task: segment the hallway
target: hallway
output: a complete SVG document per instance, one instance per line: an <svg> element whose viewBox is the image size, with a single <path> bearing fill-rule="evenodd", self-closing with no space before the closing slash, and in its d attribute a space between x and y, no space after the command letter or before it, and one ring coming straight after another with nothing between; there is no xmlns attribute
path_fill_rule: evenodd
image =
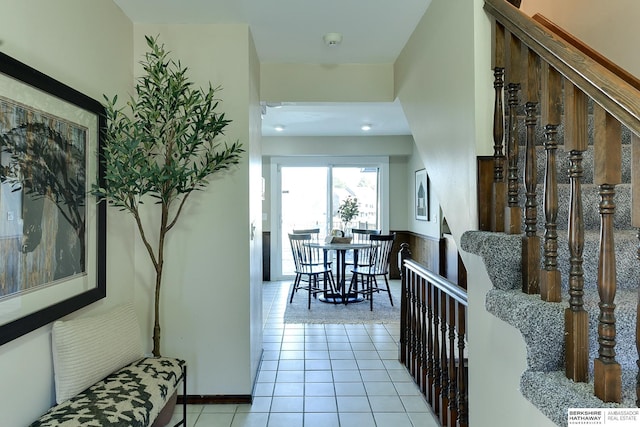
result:
<svg viewBox="0 0 640 427"><path fill-rule="evenodd" d="M398 349L399 323L385 324L283 324L283 317L286 307L290 281L277 282L265 282L263 287L264 347L263 361L257 380L253 404L189 405L188 426L205 427L356 427L439 427L423 397L407 372L397 359Z"/></svg>

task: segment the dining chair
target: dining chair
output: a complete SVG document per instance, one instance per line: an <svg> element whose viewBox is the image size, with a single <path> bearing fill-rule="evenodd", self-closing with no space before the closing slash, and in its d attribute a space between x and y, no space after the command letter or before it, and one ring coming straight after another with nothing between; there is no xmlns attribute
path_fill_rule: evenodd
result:
<svg viewBox="0 0 640 427"><path fill-rule="evenodd" d="M319 243L319 238L320 228L308 228L306 229L293 229L292 232L294 234L310 234L312 239L312 243ZM325 262L324 255L319 248L312 248L314 252L313 254L313 262L318 265ZM326 260L327 264L330 268L332 264L331 260Z"/></svg>
<svg viewBox="0 0 640 427"><path fill-rule="evenodd" d="M325 265L322 261L317 259L316 251L308 245L313 242L312 234L299 234L292 233L288 234L295 266L295 277L289 301L291 304L295 293L299 290L308 290L308 309L310 309L311 303L311 296L317 297L318 293L335 293L335 285L332 272L330 267ZM322 287L320 283L320 276L322 276Z"/></svg>
<svg viewBox="0 0 640 427"><path fill-rule="evenodd" d="M353 237L352 242L355 243L369 243L370 241L369 237L372 235L379 235L381 232L381 230L369 229L355 229L351 229ZM368 248L358 250L358 266L369 265L370 263L370 252ZM354 265L354 258L352 254L346 262L347 265Z"/></svg>
<svg viewBox="0 0 640 427"><path fill-rule="evenodd" d="M354 293L361 294L370 301L370 310L373 311L373 294L386 291L388 294L391 305L393 306L393 301L389 285L388 278L390 263L390 257L396 235L392 234L372 234L368 237L370 242L368 264L355 266L352 270L353 274L349 289L349 294ZM386 289L380 285L376 279L381 276L384 278ZM362 286L358 287L358 279L361 279Z"/></svg>

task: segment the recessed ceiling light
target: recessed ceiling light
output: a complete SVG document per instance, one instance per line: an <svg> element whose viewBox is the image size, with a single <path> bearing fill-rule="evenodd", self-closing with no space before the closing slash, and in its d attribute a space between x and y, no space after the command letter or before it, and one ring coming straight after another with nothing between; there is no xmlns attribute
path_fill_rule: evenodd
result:
<svg viewBox="0 0 640 427"><path fill-rule="evenodd" d="M286 128L282 125L275 125L274 128L274 130L278 132L281 132Z"/></svg>
<svg viewBox="0 0 640 427"><path fill-rule="evenodd" d="M369 131L371 129L371 125L369 124L365 124L361 126L361 130L365 131Z"/></svg>

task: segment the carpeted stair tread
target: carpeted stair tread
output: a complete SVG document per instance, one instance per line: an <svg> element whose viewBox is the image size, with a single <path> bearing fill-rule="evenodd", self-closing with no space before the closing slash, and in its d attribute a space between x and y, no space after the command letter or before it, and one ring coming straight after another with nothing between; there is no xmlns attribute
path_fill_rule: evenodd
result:
<svg viewBox="0 0 640 427"><path fill-rule="evenodd" d="M518 289L507 290L493 289L487 293L485 305L488 312L519 329L527 345L527 361L530 371L551 371L563 369L564 347L564 310L569 307L568 295L563 295L563 302L551 303L541 300L540 296L524 294ZM634 369L637 356L635 349L635 317L637 302L637 290L625 290L617 291L615 300L616 306L615 315L617 319L617 342L616 349L618 363L629 369ZM590 361L598 357L598 344L597 329L599 312L598 303L599 299L597 289L585 290L584 307L589 314L589 339Z"/></svg>
<svg viewBox="0 0 640 427"><path fill-rule="evenodd" d="M578 383L566 378L563 370L544 372L528 370L523 373L520 383L520 389L523 395L544 413L547 417L560 426L567 426L567 408L594 408L621 407L630 408L635 407L635 378L637 370L622 368L622 400L620 404L603 402L594 395L593 377L588 383Z"/></svg>
<svg viewBox="0 0 640 427"><path fill-rule="evenodd" d="M583 219L585 229L600 229L600 216L599 207L600 201L599 188L594 184L582 184L582 193ZM631 184L626 183L616 185L614 199L615 206L614 217L614 228L622 230L632 228L631 219ZM558 210L556 224L558 230L566 230L568 227L568 220L570 204L571 184L558 184ZM537 216L538 230L544 230L545 220L543 186L537 186ZM525 196L522 192L519 196L519 205L523 207L526 200ZM524 231L524 216L522 222Z"/></svg>
<svg viewBox="0 0 640 427"><path fill-rule="evenodd" d="M521 289L521 266L522 236L503 233L496 233L480 231L466 231L461 238L461 248L466 251L481 256L484 261L489 276L495 288L504 290L513 289ZM615 232L617 281L619 289L637 289L640 278L640 263L636 258L638 243L636 232L631 230L623 230ZM584 235L583 264L585 289L596 288L599 253L599 231L586 230ZM561 273L563 290L568 288L569 261L570 258L567 233L560 232L558 236L558 268ZM541 268L544 262L543 253L543 248L541 246Z"/></svg>
<svg viewBox="0 0 640 427"><path fill-rule="evenodd" d="M564 145L559 145L556 152L557 181L561 184L566 184L570 183L570 178L568 172L570 165L569 159L570 153L564 149ZM583 168L582 183L593 183L594 179L594 170L593 147L590 146L583 154L582 167ZM631 152L631 145L627 144L622 146L622 182L627 183L631 182L631 165L632 161ZM536 146L536 158L537 184L544 184L546 165L546 149L542 146ZM525 152L523 148L518 152L519 158L519 165L524 169L525 161ZM522 183L522 177L518 178Z"/></svg>
<svg viewBox="0 0 640 427"><path fill-rule="evenodd" d="M616 252L616 264L617 284L619 289L638 289L640 278L640 263L637 258L638 240L636 231L631 230L616 230L614 237ZM595 288L597 283L598 265L600 249L600 236L599 231L587 230L584 235L583 264L585 283L585 289ZM563 289L568 289L568 278L570 267L570 256L568 244L568 237L566 233L559 233L558 240L558 268L561 273Z"/></svg>

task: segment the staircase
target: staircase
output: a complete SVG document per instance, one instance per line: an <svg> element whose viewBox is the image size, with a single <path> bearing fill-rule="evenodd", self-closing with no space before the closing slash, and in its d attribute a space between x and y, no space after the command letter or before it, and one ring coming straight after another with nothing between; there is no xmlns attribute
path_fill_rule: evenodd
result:
<svg viewBox="0 0 640 427"><path fill-rule="evenodd" d="M563 64L549 64L539 41L557 43L553 36L535 37L545 30L501 0L486 0L487 11L497 17L496 67L512 65L505 81L523 81L518 94L518 103L508 107L505 144L516 143L520 150L508 147L504 162L505 184L512 176L508 154L517 151L519 187L511 195L512 206L498 207L492 223L506 210L504 226L501 231L467 231L461 238L461 249L482 257L494 287L486 296L486 310L517 328L526 342L528 368L521 377L521 393L557 425L567 425L567 408L635 407L637 398L638 353L636 335L640 267L637 231L638 214L633 211L633 162L638 163L638 139L623 123L639 132L637 110L640 105L640 92L633 88L620 92L633 107L628 121L616 110L619 122L611 116L616 106L604 110L596 104L598 89L591 94L581 80L583 73L563 70ZM562 70L562 80L555 95L543 90L552 86L549 79L538 85L534 78L541 76L536 64L548 73L551 68ZM548 294L541 277L553 270L560 276L560 301ZM556 215L557 237L550 246L545 245L545 217ZM580 322L573 317L578 312L585 312L585 339L588 343L588 357L581 358ZM552 190L557 194L557 212L544 211L545 190L549 206L553 206ZM573 98L578 82L587 94L582 105ZM528 56L529 62L522 75L512 69ZM610 161L610 157L622 141L621 162ZM546 135L544 126L554 117L563 118ZM557 179L548 170L548 155L555 158ZM612 295L615 306L613 327L609 309ZM578 56L574 50L563 46L571 60ZM501 107L496 103L497 125L502 121ZM496 184L492 196L485 198L486 203L496 202ZM496 144L502 137L501 129L493 131ZM495 160L501 161L501 147L497 146ZM618 364L621 370L621 377L614 375ZM545 187L545 180L556 181L549 187ZM584 108L584 121L580 116L580 106ZM601 371L596 374L594 366L599 363ZM587 64L590 72L598 67ZM611 186L616 193L609 199ZM581 143L578 134L586 136ZM541 272L540 279L532 271ZM539 247L540 255L532 254ZM503 96L497 89L497 99Z"/></svg>
<svg viewBox="0 0 640 427"><path fill-rule="evenodd" d="M622 400L621 404L605 403L593 395L593 364L590 364L588 383L575 382L566 378L564 364L564 310L568 306L569 254L567 232L568 217L569 183L565 173L559 173L559 193L560 207L558 217L558 268L561 273L562 302L545 302L538 296L522 293L522 235L468 230L461 239L462 250L482 256L494 287L486 296L486 309L495 316L517 328L526 342L528 368L521 380L522 394L558 425L566 425L566 409L590 407L635 407L635 387L638 355L635 345L636 310L640 264L635 256L638 244L636 233L631 227L629 211L631 207L630 188L631 145L629 130L623 132L623 168L624 184L617 187L615 220L616 226L616 264L618 283L615 314L617 322L616 359L622 368ZM584 257L585 309L589 314L589 361L598 357L598 304L597 277L599 250L599 220L597 188L593 183L593 169L586 166L583 178L583 202L585 222ZM563 148L563 133L558 133L558 171L568 171L568 157ZM544 177L544 147L538 144L538 177ZM593 144L584 154L584 165L593 165ZM537 200L542 200L543 180L539 179L537 187ZM540 202L537 217L544 218ZM520 205L524 206L524 194L520 193ZM543 229L538 229L538 235L542 235ZM520 133L525 128L520 124ZM519 122L524 123L523 116Z"/></svg>

